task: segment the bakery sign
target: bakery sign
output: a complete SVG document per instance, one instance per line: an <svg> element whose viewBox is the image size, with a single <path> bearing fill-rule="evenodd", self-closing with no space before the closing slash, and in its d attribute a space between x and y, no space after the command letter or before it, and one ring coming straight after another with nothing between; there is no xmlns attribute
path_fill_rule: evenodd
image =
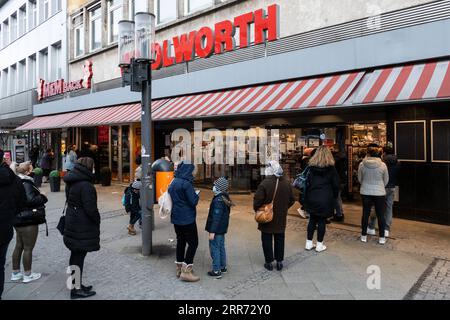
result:
<svg viewBox="0 0 450 320"><path fill-rule="evenodd" d="M173 65L194 60L196 57L201 58L206 58L214 54L220 54L230 51L235 50L236 46L235 41L235 37L239 39L239 48L243 48L250 45L250 34L253 30L255 45L270 41L278 40L279 34L279 6L276 4L268 6L267 11L260 9L240 15L231 20L225 20L217 23L212 27L205 27L162 41L162 43L154 43L155 60L151 67L154 70ZM238 36L235 29L239 29Z"/></svg>
<svg viewBox="0 0 450 320"><path fill-rule="evenodd" d="M48 83L44 80L40 78L38 89L38 100L40 101L46 98L66 93L83 89L87 89L91 88L91 83L93 75L92 66L92 61L86 60L83 66L84 77L81 79L73 81L66 81L63 79L59 79L53 82Z"/></svg>

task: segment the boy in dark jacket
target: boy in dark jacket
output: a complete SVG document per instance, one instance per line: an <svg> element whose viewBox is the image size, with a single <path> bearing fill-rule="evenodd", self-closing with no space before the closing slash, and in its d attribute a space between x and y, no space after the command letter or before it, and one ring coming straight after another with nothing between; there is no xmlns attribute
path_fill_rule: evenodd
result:
<svg viewBox="0 0 450 320"><path fill-rule="evenodd" d="M126 212L130 214L130 219L129 224L127 228L130 235L136 235L136 231L134 227L135 223L141 220L140 190L142 186L141 181L134 181L127 189L125 193L125 208Z"/></svg>
<svg viewBox="0 0 450 320"><path fill-rule="evenodd" d="M228 194L228 181L225 177L221 177L214 182L213 192L215 194L212 200L210 207L205 229L209 234L209 245L211 257L213 261L212 264L212 271L208 272L208 275L219 279L222 277L222 273L226 273L227 269L225 245L225 235L227 231L229 223L230 209L233 204L232 203Z"/></svg>

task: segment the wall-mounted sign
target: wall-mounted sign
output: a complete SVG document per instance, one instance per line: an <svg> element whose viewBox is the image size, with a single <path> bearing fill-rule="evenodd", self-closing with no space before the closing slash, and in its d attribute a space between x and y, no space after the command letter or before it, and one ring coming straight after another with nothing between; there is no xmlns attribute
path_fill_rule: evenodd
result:
<svg viewBox="0 0 450 320"><path fill-rule="evenodd" d="M82 89L87 89L91 88L91 83L93 75L92 66L92 61L86 60L83 66L84 77L78 80L67 82L66 83L64 79L60 79L53 82L48 83L47 84L45 80L41 79L37 90L38 92L38 100L40 101L46 98L57 95L63 94L65 93Z"/></svg>
<svg viewBox="0 0 450 320"><path fill-rule="evenodd" d="M266 41L273 41L279 38L279 6L275 4L268 7L267 14L261 9L238 16L232 20L226 20L216 23L213 28L207 27L203 27L196 31L192 31L188 34L184 34L165 40L161 43L154 43L155 57L155 61L152 65L152 69L155 70L177 64L194 60L195 57L206 58L214 54L219 54L234 50L236 46L235 42L236 28L239 28L239 47L242 48L249 46L250 42L250 29L252 26L254 33L254 44L260 44ZM172 43L174 52L171 52Z"/></svg>

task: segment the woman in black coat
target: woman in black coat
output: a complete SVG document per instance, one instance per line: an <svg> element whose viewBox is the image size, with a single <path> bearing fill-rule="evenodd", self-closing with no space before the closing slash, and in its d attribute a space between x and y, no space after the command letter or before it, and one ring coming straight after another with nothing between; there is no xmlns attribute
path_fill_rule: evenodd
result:
<svg viewBox="0 0 450 320"><path fill-rule="evenodd" d="M89 297L95 295L91 285L87 287L82 285L82 274L85 256L89 252L100 250L100 215L97 206L97 195L96 190L93 184L95 177L93 173L94 160L91 158L79 158L73 170L68 173L64 178L66 185L66 199L67 203L66 218L64 233L64 243L71 252L70 261L70 266L77 266L79 269L79 281L77 278L77 270L75 270L75 286L71 293L72 299Z"/></svg>
<svg viewBox="0 0 450 320"><path fill-rule="evenodd" d="M11 281L17 281L21 280L25 283L37 280L41 277L41 273L32 273L32 254L37 240L39 229L39 224L46 223L45 214L45 204L48 200L46 196L39 191L30 175L33 170L32 162L24 162L19 165L16 171L23 184L26 196L26 200L21 211L16 217L14 225L16 232L16 243L12 258L12 272ZM20 273L20 268L21 260L23 261L24 273ZM39 214L30 214L34 211Z"/></svg>
<svg viewBox="0 0 450 320"><path fill-rule="evenodd" d="M322 146L317 149L315 154L311 159L309 163L309 172L307 178L305 201L304 205L310 216L307 233L306 249L310 250L314 248L313 239L315 228L318 231L316 251L319 252L326 250L326 247L323 242L326 230L326 222L327 218L332 217L334 212L334 205L339 192L339 177L334 165L335 163L330 150L326 146Z"/></svg>

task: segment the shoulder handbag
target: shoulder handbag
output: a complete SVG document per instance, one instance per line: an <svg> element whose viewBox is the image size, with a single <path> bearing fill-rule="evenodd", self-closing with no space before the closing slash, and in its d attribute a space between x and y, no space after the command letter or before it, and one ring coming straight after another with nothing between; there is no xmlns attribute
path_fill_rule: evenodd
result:
<svg viewBox="0 0 450 320"><path fill-rule="evenodd" d="M168 189L172 183L173 179L167 188L167 190L163 193L162 194L158 200L159 208L159 214L161 219L165 219L171 214L172 208L173 202L172 204L172 199L169 193Z"/></svg>
<svg viewBox="0 0 450 320"><path fill-rule="evenodd" d="M274 202L278 187L279 182L279 178L277 178L275 189L273 196L272 202L268 204L264 205L260 208L259 208L255 214L255 219L259 224L263 224L271 222L273 219L273 202Z"/></svg>
<svg viewBox="0 0 450 320"><path fill-rule="evenodd" d="M61 235L64 235L65 225L65 213L67 206L67 202L66 200L63 211L56 228L57 228Z"/></svg>

